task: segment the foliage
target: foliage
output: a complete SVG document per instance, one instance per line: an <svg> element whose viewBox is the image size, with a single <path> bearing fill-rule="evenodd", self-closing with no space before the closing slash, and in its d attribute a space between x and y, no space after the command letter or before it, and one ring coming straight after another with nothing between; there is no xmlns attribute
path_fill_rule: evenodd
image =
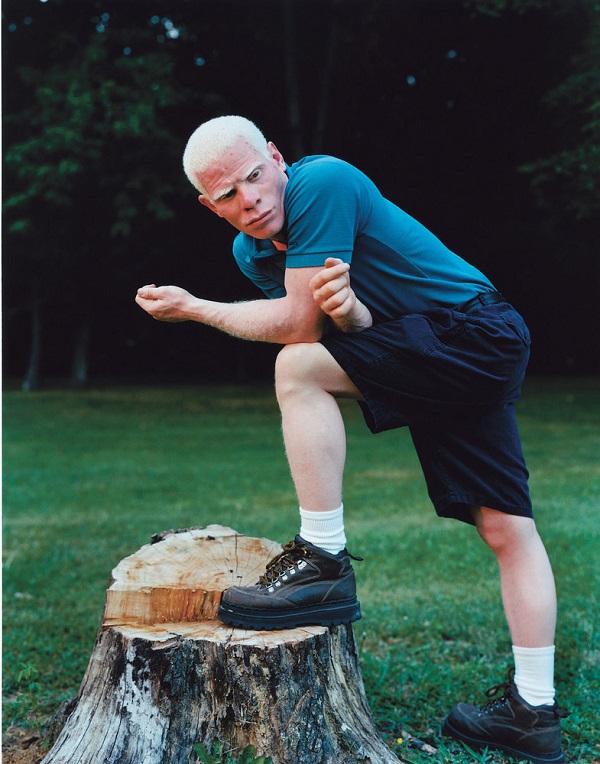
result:
<svg viewBox="0 0 600 764"><path fill-rule="evenodd" d="M191 0L47 0L6 0L3 4L4 253L4 357L7 374L21 375L27 365L27 348L41 346L41 376L68 375L74 337L89 336L91 376L146 375L158 358L175 375L205 375L206 358L197 364L187 345L134 313L132 295L143 282L177 283L209 299L232 301L255 296L229 258L231 234L226 225L199 212L180 165L181 148L197 122L220 113L244 113L256 120L294 162L290 114L298 110L307 149L334 154L355 163L376 181L383 193L426 224L456 251L480 268L531 315L568 281L580 307L593 303L588 252L596 253L597 225L592 228L597 189L595 165L597 97L587 96L541 112L540 96L566 76L566 60L581 44L587 0L476 0L465 12L465 1L392 3L388 0L301 2L224 0L218 4ZM566 340L542 317L536 330L548 338L547 363L562 370L572 363L579 373L598 366L587 339L581 339L579 313L566 310L561 324ZM208 355L213 366L236 373L229 337L214 335ZM516 167L524 163L548 212L543 221ZM572 273L547 267L568 252ZM37 343L31 342L28 316L38 317ZM546 219L555 217L552 237L544 237ZM581 90L591 94L594 79L582 80ZM597 44L589 40L589 62Z"/></svg>
<svg viewBox="0 0 600 764"><path fill-rule="evenodd" d="M241 753L238 758L233 758L234 754L225 752L222 742L214 742L209 752L204 744L195 744L195 751L201 764L273 764L271 756L257 756L255 747L251 745L247 746Z"/></svg>
<svg viewBox="0 0 600 764"><path fill-rule="evenodd" d="M14 178L14 185L4 203L9 219L7 230L9 234L32 230L37 206L47 206L56 214L68 215L85 204L93 208L94 215L87 215L86 220L100 219L102 225L93 226L99 231L105 226L112 236L129 236L133 219L143 215L158 220L170 218L175 213L168 197L175 191L157 158L166 153L167 165L174 158L172 139L161 118L161 112L180 103L184 96L173 78L174 61L167 51L142 50L147 44L142 31L126 27L112 33L92 31L84 45L75 34L64 31L58 44L60 59L48 66L21 66L18 73L25 91L33 94L30 101L22 110L7 115L8 134L15 137L7 149L5 160L7 173Z"/></svg>
<svg viewBox="0 0 600 764"><path fill-rule="evenodd" d="M541 207L567 211L578 220L592 218L600 212L600 5L594 0L562 0L551 4L544 0L465 0L466 7L484 15L499 18L508 13L524 14L528 12L552 13L558 17L573 16L581 18L582 44L572 59L569 75L548 93L544 100L552 120L561 135L560 146L549 156L525 163L520 168L522 172L531 176L533 189Z"/></svg>
<svg viewBox="0 0 600 764"><path fill-rule="evenodd" d="M529 11L543 9L547 0L464 0L464 4L467 9L495 18L500 18L504 13L511 12L518 14L523 14Z"/></svg>
<svg viewBox="0 0 600 764"><path fill-rule="evenodd" d="M192 96L176 75L177 46L185 45L185 29L177 30L176 38L158 42L150 12L139 7L94 17L89 2L76 5L54 2L30 8L29 24L22 24L15 33L4 32L10 67L5 77L4 158L4 279L9 297L6 306L9 319L29 310L38 322L36 341L31 343L30 369L37 369L48 334L49 315L63 319L60 348L74 342L73 366L87 371L88 336L94 337L100 322L117 315L105 310L107 285L123 279L135 263L131 242L153 227L155 233L175 216L175 210L187 188L179 170L182 145L170 127L174 112L185 102L201 104L204 94ZM9 2L4 14L19 19L18 12ZM174 26L165 16L160 24ZM13 322L10 327L19 331L21 324Z"/></svg>
<svg viewBox="0 0 600 764"><path fill-rule="evenodd" d="M550 157L526 164L521 169L532 176L534 188L542 205L549 205L558 195L558 202L578 219L591 218L600 212L600 6L596 2L589 10L589 29L581 50L574 58L572 63L573 73L563 82L551 91L546 98L546 102L551 111L558 116L557 121L565 126L569 147L558 151Z"/></svg>
<svg viewBox="0 0 600 764"><path fill-rule="evenodd" d="M285 542L297 532L297 504L281 442L279 414L272 389L247 387L129 388L110 387L81 393L48 389L33 397L5 388L3 472L4 724L37 725L48 719L64 699L75 696L92 651L112 567L162 529L221 523L244 533ZM405 760L424 764L432 759L398 740L403 729L439 748L441 761L467 764L473 756L444 742L439 733L444 714L457 700L483 702L485 689L501 680L509 664L510 644L501 607L496 562L470 527L437 518L432 510L408 431L370 435L355 404L343 401L349 446L345 486L346 524L350 550L366 559L356 567L363 617L355 627L367 694L380 730ZM600 401L598 379L542 380L528 380L518 412L539 527L553 562L560 598L556 673L559 703L573 713L564 723L567 760L588 764L598 759L600 734L596 710L600 702L598 536ZM489 764L502 758L489 755Z"/></svg>

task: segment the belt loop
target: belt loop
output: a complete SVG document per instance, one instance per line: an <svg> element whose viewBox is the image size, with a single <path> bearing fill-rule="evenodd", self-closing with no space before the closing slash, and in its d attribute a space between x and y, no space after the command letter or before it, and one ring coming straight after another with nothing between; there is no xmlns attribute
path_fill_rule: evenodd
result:
<svg viewBox="0 0 600 764"><path fill-rule="evenodd" d="M487 305L496 304L501 302L505 302L505 299L501 293L497 291L490 291L477 294L476 296L465 303L459 308L457 308L457 311L463 313L468 313L479 308L481 306L485 307Z"/></svg>

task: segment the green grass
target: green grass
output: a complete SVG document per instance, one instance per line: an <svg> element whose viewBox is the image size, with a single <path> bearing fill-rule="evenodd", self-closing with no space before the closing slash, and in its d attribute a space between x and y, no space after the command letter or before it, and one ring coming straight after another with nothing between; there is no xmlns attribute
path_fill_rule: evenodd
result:
<svg viewBox="0 0 600 764"><path fill-rule="evenodd" d="M222 523L246 534L287 542L298 530L296 501L281 443L279 417L272 389L219 387L140 388L116 387L79 392L50 390L32 395L5 389L3 469L4 513L3 562L4 588L4 724L42 725L64 699L75 695L92 650L112 567L147 542L153 533L169 528ZM367 692L379 727L392 746L403 728L439 747L438 762L501 762L503 757L468 753L438 736L443 716L457 700L484 701L484 689L501 681L510 665L510 642L502 613L495 560L469 526L435 517L408 434L405 430L370 436L354 403L343 402L348 434L348 459L345 488L346 522L350 550L366 559L356 566L364 618L355 625ZM573 712L564 724L568 762L589 762L600 759L600 639L598 610L600 529L600 380L529 380L518 412L539 527L553 562L560 600L556 674L560 703ZM396 748L404 759L417 763L432 758L405 745Z"/></svg>

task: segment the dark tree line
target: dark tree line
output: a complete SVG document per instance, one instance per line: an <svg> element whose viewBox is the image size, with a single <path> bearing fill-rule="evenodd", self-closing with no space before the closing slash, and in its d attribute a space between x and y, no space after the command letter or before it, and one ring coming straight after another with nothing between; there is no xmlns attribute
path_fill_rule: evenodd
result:
<svg viewBox="0 0 600 764"><path fill-rule="evenodd" d="M268 372L274 349L239 342L198 326L156 324L132 303L136 287L144 283L178 283L205 297L227 300L250 298L255 292L235 270L229 255L232 233L201 211L181 170L181 152L190 133L202 120L224 113L242 113L257 121L290 162L305 153L331 153L352 161L372 176L385 194L431 227L450 246L484 269L523 311L533 329L537 350L532 364L537 371L597 371L600 334L595 295L598 274L600 14L592 0L419 0L261 0L255 3L202 0L7 0L3 3L4 145L4 375L22 377L24 389L38 389L44 376L70 376L72 386L84 386L91 376L241 378Z"/></svg>

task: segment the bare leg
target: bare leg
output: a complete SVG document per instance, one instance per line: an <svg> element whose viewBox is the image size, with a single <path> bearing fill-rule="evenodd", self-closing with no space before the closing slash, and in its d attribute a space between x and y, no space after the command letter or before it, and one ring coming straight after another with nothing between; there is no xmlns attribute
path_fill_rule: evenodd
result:
<svg viewBox="0 0 600 764"><path fill-rule="evenodd" d="M360 393L328 351L319 343L300 343L285 346L279 354L276 364L276 392L282 416L282 427L287 456L300 504L304 509L311 511L328 511L339 507L342 502L342 482L346 451L345 427L335 397L361 398Z"/></svg>
<svg viewBox="0 0 600 764"><path fill-rule="evenodd" d="M554 645L556 618L556 594L553 574L545 548L532 519L509 515L490 508L481 507L473 512L479 533L496 555L500 570L503 602L513 644L520 647L536 648Z"/></svg>
<svg viewBox="0 0 600 764"><path fill-rule="evenodd" d="M532 519L505 514L493 509L482 507L472 511L479 533L496 555L500 569L503 601L512 638L515 663L514 677L503 695L479 708L469 703L459 703L451 711L444 724L444 733L460 740L477 749L484 747L510 751L516 758L539 762L564 762L561 746L560 718L563 714L554 702L554 636L556 616L556 599L553 575L545 549Z"/></svg>

